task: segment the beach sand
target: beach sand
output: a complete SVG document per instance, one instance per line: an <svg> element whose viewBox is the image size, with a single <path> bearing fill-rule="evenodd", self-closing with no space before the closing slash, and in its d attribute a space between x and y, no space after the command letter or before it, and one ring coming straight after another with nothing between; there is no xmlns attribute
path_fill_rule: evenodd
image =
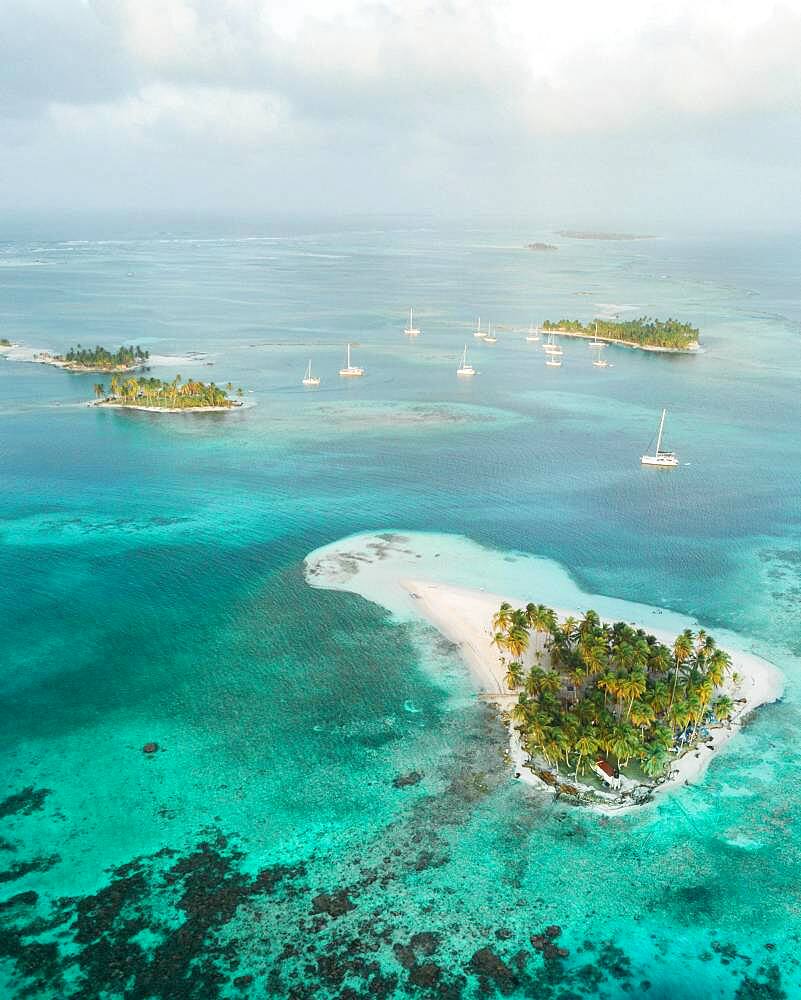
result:
<svg viewBox="0 0 801 1000"><path fill-rule="evenodd" d="M409 533L387 533L355 536L317 550L306 558L306 579L312 586L354 592L389 609L400 620L422 619L435 627L446 638L457 645L479 695L508 710L518 697L507 690L498 652L491 644L491 619L503 600L518 608L530 601L549 605L562 618L571 615L580 618L588 607L596 609L604 622L625 621L643 628L668 645L683 628L699 629L700 623L666 610L582 592L560 567L549 561L518 553L508 554L493 552L460 537ZM731 725L711 728L709 740L674 761L670 779L654 789L659 797L670 789L700 780L713 757L736 733L744 718L758 706L777 700L783 691L783 677L776 667L760 657L739 647L743 639L717 629L718 643L732 655L732 669L741 679L726 688L737 703ZM510 756L517 775L528 784L551 791L526 765L527 756L514 729L510 725ZM598 804L594 809L619 813L637 805L615 805L610 794L609 806ZM463 585L470 577L485 582L486 589ZM534 663L534 632L525 665Z"/></svg>

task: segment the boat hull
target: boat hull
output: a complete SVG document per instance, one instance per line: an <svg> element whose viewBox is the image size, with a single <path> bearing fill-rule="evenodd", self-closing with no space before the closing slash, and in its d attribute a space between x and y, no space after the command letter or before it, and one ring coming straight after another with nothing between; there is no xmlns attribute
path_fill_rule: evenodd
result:
<svg viewBox="0 0 801 1000"><path fill-rule="evenodd" d="M647 466L661 468L673 468L677 467L679 463L675 456L653 456L643 455L641 458L641 464Z"/></svg>
<svg viewBox="0 0 801 1000"><path fill-rule="evenodd" d="M364 375L364 369L352 368L354 369L341 369L338 374L343 377L359 377Z"/></svg>

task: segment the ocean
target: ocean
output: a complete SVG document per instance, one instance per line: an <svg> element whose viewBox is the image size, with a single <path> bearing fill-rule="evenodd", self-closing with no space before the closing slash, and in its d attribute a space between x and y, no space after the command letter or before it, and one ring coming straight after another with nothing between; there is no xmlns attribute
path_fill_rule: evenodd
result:
<svg viewBox="0 0 801 1000"><path fill-rule="evenodd" d="M437 224L394 218L249 224L45 224L0 243L0 335L33 350L135 342L156 356L152 374L242 385L247 406L230 414L170 415L92 410L83 405L99 379L0 356L0 693L0 996L11 998L473 998L764 998L801 997L798 943L801 926L801 624L801 297L801 239L789 236L670 237L623 242L568 239L523 223ZM476 699L457 650L434 632L353 595L310 588L302 564L314 549L366 530L462 536L501 559L524 553L552 560L586 593L659 606L731 633L786 674L784 699L759 710L698 784L624 818L600 818L530 793L502 763L505 733L492 709ZM607 347L608 369L594 369L586 342L566 340L563 368L547 369L539 346L523 339L532 320L668 315L700 326L703 352L689 358ZM668 473L639 466L665 406L666 438L682 465ZM484 346L472 337L478 316L497 325L498 344ZM549 928L566 955L546 956L530 942ZM365 378L340 380L347 341ZM465 344L479 376L461 381L454 373ZM423 334L412 342L401 334L411 305ZM309 357L322 385L310 391L299 384ZM555 253L525 250L536 239L559 244Z"/></svg>

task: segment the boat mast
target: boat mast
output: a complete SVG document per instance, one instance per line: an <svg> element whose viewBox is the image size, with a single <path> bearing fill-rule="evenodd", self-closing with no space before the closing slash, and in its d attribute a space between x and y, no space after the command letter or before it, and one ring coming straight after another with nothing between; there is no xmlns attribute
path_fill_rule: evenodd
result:
<svg viewBox="0 0 801 1000"><path fill-rule="evenodd" d="M347 368L351 368L350 351L350 343L348 343L347 346Z"/></svg>
<svg viewBox="0 0 801 1000"><path fill-rule="evenodd" d="M657 441L656 448L656 455L658 456L660 452L661 448L661 444L664 424L666 413L666 409L663 409L661 417Z"/></svg>

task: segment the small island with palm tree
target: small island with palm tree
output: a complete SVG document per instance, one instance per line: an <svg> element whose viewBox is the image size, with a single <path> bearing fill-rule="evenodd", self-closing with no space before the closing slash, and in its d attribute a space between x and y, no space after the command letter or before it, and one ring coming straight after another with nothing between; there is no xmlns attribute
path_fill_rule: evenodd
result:
<svg viewBox="0 0 801 1000"><path fill-rule="evenodd" d="M79 344L60 355L43 352L33 356L35 360L61 368L67 371L79 373L124 373L135 370L145 365L149 358L149 352L139 346L122 346L114 353L99 345L88 349Z"/></svg>
<svg viewBox="0 0 801 1000"><path fill-rule="evenodd" d="M119 379L115 375L111 377L109 390L100 382L94 386L95 400L88 405L109 408L119 408L171 413L212 412L228 411L242 406L243 391L241 387L236 390L236 399L229 397L235 390L230 382L224 387L191 379L184 381L179 374L170 382L151 377Z"/></svg>
<svg viewBox="0 0 801 1000"><path fill-rule="evenodd" d="M603 319L597 319L585 324L578 320L561 319L557 321L545 320L542 324L543 330L564 336L581 338L649 351L668 353L696 353L699 348L700 331L690 324L673 319L659 320L644 316L636 319L622 321Z"/></svg>
<svg viewBox="0 0 801 1000"><path fill-rule="evenodd" d="M516 609L505 601L493 617L493 643L501 655L507 689L519 695L508 714L529 757L528 767L540 780L566 794L592 801L607 789L634 801L650 797L652 788L668 779L677 759L709 742L713 728L728 726L736 707L730 692L739 682L729 654L717 646L715 639L701 628L696 634L687 628L669 644L624 622L604 624L595 611L588 610L580 620L570 615L561 620L553 610L539 603ZM525 654L532 665L524 667Z"/></svg>

